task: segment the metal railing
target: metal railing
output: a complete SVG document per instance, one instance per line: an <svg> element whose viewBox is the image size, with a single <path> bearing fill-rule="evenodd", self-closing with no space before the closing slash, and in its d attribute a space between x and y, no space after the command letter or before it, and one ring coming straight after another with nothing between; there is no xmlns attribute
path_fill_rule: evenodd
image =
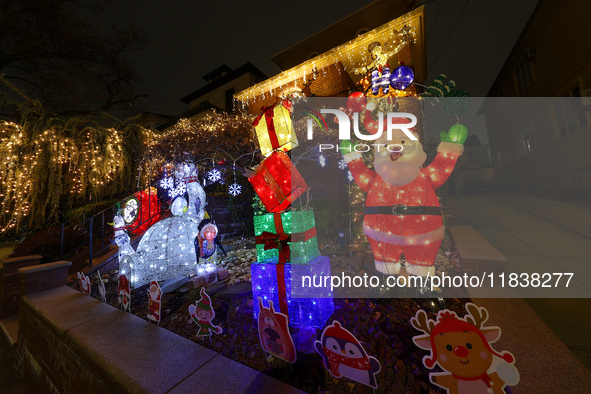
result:
<svg viewBox="0 0 591 394"><path fill-rule="evenodd" d="M113 205L87 218L86 214L74 218L60 224L60 259L67 255L72 254L81 249L88 246L88 265L92 266L92 259L111 247L113 242L114 232L113 223L116 212L116 205ZM166 213L158 199L157 210L152 207L151 199L152 195L151 188L148 188L148 196L150 203L148 203L148 216L138 214L138 223L134 222L134 229L139 227L153 220L156 216L163 215ZM122 202L135 195L135 193L121 200ZM155 212L150 212L154 209Z"/></svg>

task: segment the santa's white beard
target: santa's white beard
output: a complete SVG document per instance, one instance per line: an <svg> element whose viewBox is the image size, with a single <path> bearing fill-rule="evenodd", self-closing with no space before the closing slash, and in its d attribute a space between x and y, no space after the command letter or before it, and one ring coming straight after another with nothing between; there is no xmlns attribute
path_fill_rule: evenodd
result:
<svg viewBox="0 0 591 394"><path fill-rule="evenodd" d="M380 160L376 159L374 162L374 167L377 174L379 174L385 183L391 186L402 186L410 183L416 179L420 172L420 167L422 163L417 163L417 161L400 161L392 162L389 158L386 160Z"/></svg>

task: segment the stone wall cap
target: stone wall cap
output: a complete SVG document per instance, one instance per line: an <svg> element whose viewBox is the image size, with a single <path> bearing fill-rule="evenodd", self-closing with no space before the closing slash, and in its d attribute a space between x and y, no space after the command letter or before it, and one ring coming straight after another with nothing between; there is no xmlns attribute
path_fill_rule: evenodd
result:
<svg viewBox="0 0 591 394"><path fill-rule="evenodd" d="M41 255L29 255L27 256L22 256L6 258L2 260L2 264L6 265L9 264L22 262L27 261L36 260L40 260L44 257Z"/></svg>
<svg viewBox="0 0 591 394"><path fill-rule="evenodd" d="M56 262L41 264L22 268L18 269L18 274L21 275L34 273L38 272L42 272L47 270L51 270L56 268L67 267L71 266L73 262L67 261L60 261Z"/></svg>

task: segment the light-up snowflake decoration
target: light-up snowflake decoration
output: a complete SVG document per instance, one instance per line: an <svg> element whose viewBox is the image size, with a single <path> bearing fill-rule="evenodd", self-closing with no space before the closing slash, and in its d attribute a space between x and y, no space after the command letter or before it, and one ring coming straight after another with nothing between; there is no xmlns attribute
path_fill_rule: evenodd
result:
<svg viewBox="0 0 591 394"><path fill-rule="evenodd" d="M348 178L350 182L354 180L353 176L352 175L351 171L348 171Z"/></svg>
<svg viewBox="0 0 591 394"><path fill-rule="evenodd" d="M347 168L347 164L345 160L343 159L341 159L338 163L338 168L342 170L346 169Z"/></svg>
<svg viewBox="0 0 591 394"><path fill-rule="evenodd" d="M229 194L235 197L241 193L242 186L236 183L234 183L229 186Z"/></svg>
<svg viewBox="0 0 591 394"><path fill-rule="evenodd" d="M319 162L321 166L321 167L325 167L326 163L326 158L322 155L320 155L319 158Z"/></svg>
<svg viewBox="0 0 591 394"><path fill-rule="evenodd" d="M175 197L179 196L183 196L186 192L187 191L186 184L182 182L179 182L175 188L169 190L169 197L174 199Z"/></svg>
<svg viewBox="0 0 591 394"><path fill-rule="evenodd" d="M221 171L217 169L214 168L208 172L208 180L213 183L214 183L220 180L221 178Z"/></svg>
<svg viewBox="0 0 591 394"><path fill-rule="evenodd" d="M162 189L169 190L174 188L174 182L173 177L166 177L161 179L159 184Z"/></svg>

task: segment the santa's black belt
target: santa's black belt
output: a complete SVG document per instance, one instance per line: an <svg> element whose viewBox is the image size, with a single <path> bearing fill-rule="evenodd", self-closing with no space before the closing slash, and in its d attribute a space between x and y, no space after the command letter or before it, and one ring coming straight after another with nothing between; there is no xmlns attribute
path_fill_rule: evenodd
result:
<svg viewBox="0 0 591 394"><path fill-rule="evenodd" d="M417 206L397 205L392 206L375 206L365 207L365 215L379 214L384 215L436 215L441 216L442 214L441 207L429 206Z"/></svg>

